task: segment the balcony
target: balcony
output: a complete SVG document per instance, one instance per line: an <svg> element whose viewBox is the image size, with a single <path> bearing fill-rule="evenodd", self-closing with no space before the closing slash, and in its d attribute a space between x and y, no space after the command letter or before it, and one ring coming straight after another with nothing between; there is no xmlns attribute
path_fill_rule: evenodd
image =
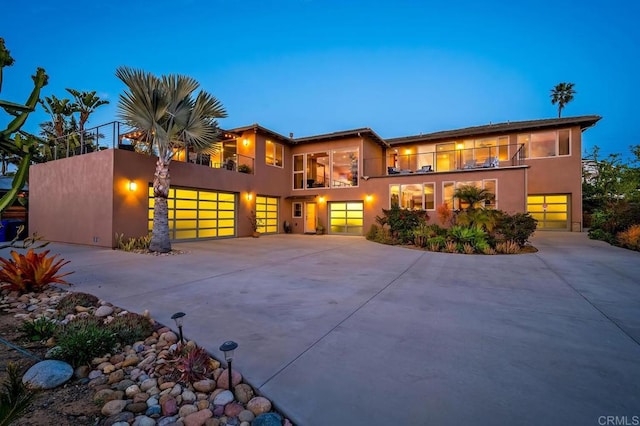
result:
<svg viewBox="0 0 640 426"><path fill-rule="evenodd" d="M381 175L398 175L407 174L489 169L501 167L522 165L524 160L524 144L519 144L449 150L441 150L434 152L412 152L408 148L403 155L394 152L386 159L387 163L386 170L382 169ZM364 159L365 170L374 170L379 169L383 159L379 158ZM369 174L375 176L375 172Z"/></svg>
<svg viewBox="0 0 640 426"><path fill-rule="evenodd" d="M119 149L148 154L151 148L149 143L141 139L141 134L123 123L116 121L85 130L83 133L74 132L58 138L48 137L41 146L41 156L45 162L108 149ZM209 167L244 173L253 174L255 167L255 158L236 153L236 139L218 141L211 147L198 152L191 150L185 151L185 147L174 149L173 161L188 162Z"/></svg>

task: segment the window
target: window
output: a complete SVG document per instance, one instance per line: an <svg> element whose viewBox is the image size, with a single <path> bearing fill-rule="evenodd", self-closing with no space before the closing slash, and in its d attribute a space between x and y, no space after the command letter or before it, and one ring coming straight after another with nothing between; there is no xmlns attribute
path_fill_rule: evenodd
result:
<svg viewBox="0 0 640 426"><path fill-rule="evenodd" d="M518 145L524 144L524 154L526 158L541 158L561 156L565 156L570 155L570 129L564 129L557 131L540 132L529 134L522 134L517 136Z"/></svg>
<svg viewBox="0 0 640 426"><path fill-rule="evenodd" d="M359 156L358 149L352 148L301 154L297 154L293 156L293 189L321 188L338 188L358 186L359 160Z"/></svg>
<svg viewBox="0 0 640 426"><path fill-rule="evenodd" d="M472 185L487 190L494 195L493 199L485 204L484 208L492 209L496 209L498 196L497 187L497 179L486 179L481 181L461 181L455 182L451 181L443 182L443 203L447 205L449 209L457 210L461 209L460 201L454 197L455 189L465 185Z"/></svg>
<svg viewBox="0 0 640 426"><path fill-rule="evenodd" d="M293 218L302 218L302 203L300 202L294 202L292 205L293 209L293 213L292 214Z"/></svg>
<svg viewBox="0 0 640 426"><path fill-rule="evenodd" d="M294 167L293 169L294 189L304 189L304 155L293 155L293 163Z"/></svg>
<svg viewBox="0 0 640 426"><path fill-rule="evenodd" d="M281 144L275 143L267 139L266 144L265 155L265 161L267 165L279 167L283 167L284 146Z"/></svg>
<svg viewBox="0 0 640 426"><path fill-rule="evenodd" d="M331 176L332 180L332 187L349 187L358 186L358 149L343 149L341 150L334 150L331 152L333 161L332 164Z"/></svg>
<svg viewBox="0 0 640 426"><path fill-rule="evenodd" d="M404 209L417 210L435 210L435 183L427 183L423 184L390 185L390 206L397 206Z"/></svg>

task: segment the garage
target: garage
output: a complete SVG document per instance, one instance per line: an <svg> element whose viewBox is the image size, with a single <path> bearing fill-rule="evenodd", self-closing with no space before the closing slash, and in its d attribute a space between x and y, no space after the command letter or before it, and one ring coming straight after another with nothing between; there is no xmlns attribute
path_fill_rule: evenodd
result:
<svg viewBox="0 0 640 426"><path fill-rule="evenodd" d="M278 197L256 196L256 217L258 221L258 227L257 231L264 234L274 234L278 232L278 209L279 201Z"/></svg>
<svg viewBox="0 0 640 426"><path fill-rule="evenodd" d="M233 193L211 191L188 188L171 188L169 192L168 205L168 211L170 240L182 240L208 238L235 237L236 233L236 226L237 196ZM154 205L153 188L149 187L149 202L148 229L151 230L153 225L153 213Z"/></svg>
<svg viewBox="0 0 640 426"><path fill-rule="evenodd" d="M569 203L570 198L568 194L555 194L553 195L529 195L527 198L527 210L538 222L537 229L546 230L570 230Z"/></svg>
<svg viewBox="0 0 640 426"><path fill-rule="evenodd" d="M351 202L329 202L329 234L355 235L363 235L364 219L363 202L359 201L355 201Z"/></svg>

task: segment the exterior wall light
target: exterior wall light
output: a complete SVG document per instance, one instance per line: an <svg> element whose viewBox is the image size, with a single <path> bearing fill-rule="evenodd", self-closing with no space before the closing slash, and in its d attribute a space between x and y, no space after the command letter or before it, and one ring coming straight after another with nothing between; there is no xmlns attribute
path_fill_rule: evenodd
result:
<svg viewBox="0 0 640 426"><path fill-rule="evenodd" d="M132 192L136 191L137 189L137 184L135 181L131 180L130 180L127 185L127 189Z"/></svg>
<svg viewBox="0 0 640 426"><path fill-rule="evenodd" d="M373 200L373 196L371 194L367 194L365 197L365 199L367 202L371 202Z"/></svg>
<svg viewBox="0 0 640 426"><path fill-rule="evenodd" d="M325 202L325 198L324 196L320 196L318 200L320 203L324 203Z"/></svg>
<svg viewBox="0 0 640 426"><path fill-rule="evenodd" d="M228 389L231 390L232 388L232 362L235 348L236 350L238 346L237 342L231 341L226 341L220 346L219 350L224 353L225 360L228 365Z"/></svg>
<svg viewBox="0 0 640 426"><path fill-rule="evenodd" d="M174 313L171 317L175 322L179 330L179 335L181 344L184 344L183 331L183 321L186 314L183 312L176 312L178 313Z"/></svg>
<svg viewBox="0 0 640 426"><path fill-rule="evenodd" d="M247 195L246 193L245 197L247 201L251 201L253 198L253 194L251 192L247 192Z"/></svg>
<svg viewBox="0 0 640 426"><path fill-rule="evenodd" d="M249 145L249 141L246 137L244 140L243 138L243 145L244 147L248 147Z"/></svg>

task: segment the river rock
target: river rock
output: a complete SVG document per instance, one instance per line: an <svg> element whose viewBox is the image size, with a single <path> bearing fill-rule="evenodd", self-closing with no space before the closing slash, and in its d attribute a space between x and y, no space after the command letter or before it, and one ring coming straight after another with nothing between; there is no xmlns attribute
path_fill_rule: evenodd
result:
<svg viewBox="0 0 640 426"><path fill-rule="evenodd" d="M193 386L196 391L201 392L206 392L206 393L210 392L214 390L216 386L216 382L213 380L209 379L205 379L203 380L197 381L193 383Z"/></svg>
<svg viewBox="0 0 640 426"><path fill-rule="evenodd" d="M111 315L113 312L113 308L107 305L102 305L104 306L100 306L95 312L94 315L98 317L105 317Z"/></svg>
<svg viewBox="0 0 640 426"><path fill-rule="evenodd" d="M282 419L280 415L276 413L264 413L257 416L252 422L252 426L282 426Z"/></svg>
<svg viewBox="0 0 640 426"><path fill-rule="evenodd" d="M68 381L73 375L74 371L72 366L65 362L57 360L46 360L37 363L27 370L23 377L22 382L27 386L34 389L52 389Z"/></svg>
<svg viewBox="0 0 640 426"><path fill-rule="evenodd" d="M204 409L191 414L185 417L183 420L185 426L201 426L205 425L206 420L212 417L213 415L212 411L208 409Z"/></svg>
<svg viewBox="0 0 640 426"><path fill-rule="evenodd" d="M104 406L102 407L101 412L103 415L109 417L121 413L127 405L129 403L125 400L112 400L107 402L106 402Z"/></svg>
<svg viewBox="0 0 640 426"><path fill-rule="evenodd" d="M234 402L227 404L224 409L224 414L229 417L237 417L244 409L244 408L241 404Z"/></svg>
<svg viewBox="0 0 640 426"><path fill-rule="evenodd" d="M234 400L234 396L231 392L227 390L220 393L215 397L214 402L213 400L214 405L218 405L223 406L233 401Z"/></svg>
<svg viewBox="0 0 640 426"><path fill-rule="evenodd" d="M247 408L251 411L257 416L263 413L266 413L270 411L272 406L271 402L267 399L263 397L253 397L247 404Z"/></svg>
<svg viewBox="0 0 640 426"><path fill-rule="evenodd" d="M217 387L225 389L229 389L228 380L228 371L226 368L220 375L217 380ZM232 369L232 383L233 381L232 387L237 385L241 383L242 379L241 374L237 371Z"/></svg>
<svg viewBox="0 0 640 426"><path fill-rule="evenodd" d="M245 404L253 398L254 394L253 389L247 384L240 384L235 387L235 394L236 400L241 403Z"/></svg>
<svg viewBox="0 0 640 426"><path fill-rule="evenodd" d="M136 417L132 426L155 426L157 422L153 419L145 415L141 416Z"/></svg>
<svg viewBox="0 0 640 426"><path fill-rule="evenodd" d="M178 410L178 415L183 418L188 416L198 411L197 407L196 406L191 404L187 404L180 407L179 412Z"/></svg>
<svg viewBox="0 0 640 426"><path fill-rule="evenodd" d="M255 416L250 410L245 409L238 414L238 419L242 422L250 422L254 420Z"/></svg>

